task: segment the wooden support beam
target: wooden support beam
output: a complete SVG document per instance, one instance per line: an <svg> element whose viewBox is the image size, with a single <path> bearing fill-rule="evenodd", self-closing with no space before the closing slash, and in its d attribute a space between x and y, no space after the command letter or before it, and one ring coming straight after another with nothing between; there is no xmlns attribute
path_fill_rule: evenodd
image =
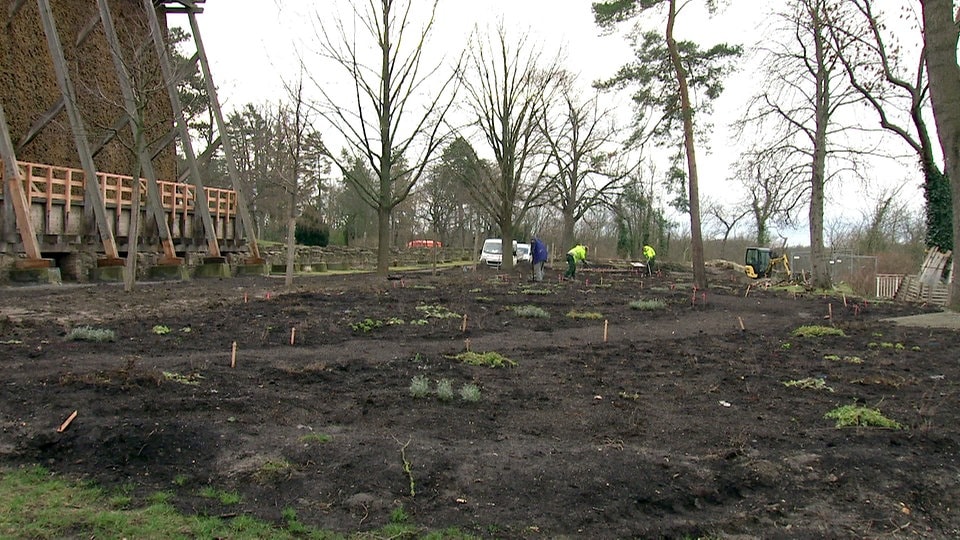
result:
<svg viewBox="0 0 960 540"><path fill-rule="evenodd" d="M121 130L125 129L130 120L129 116L125 114L121 114L97 145L92 148L92 154L95 158L113 139L115 139Z"/></svg>
<svg viewBox="0 0 960 540"><path fill-rule="evenodd" d="M253 220L249 211L238 171L232 146L228 136L216 89L203 44L196 16L192 11L189 18L192 34L194 38L198 53L206 87L222 144L225 159L232 186L237 195L237 214L250 247L251 256L259 263L261 259Z"/></svg>
<svg viewBox="0 0 960 540"><path fill-rule="evenodd" d="M205 169L208 165L214 153L220 146L222 138L218 136L198 157L198 166ZM189 171L182 171L176 182L182 183L186 183L187 179L189 175Z"/></svg>
<svg viewBox="0 0 960 540"><path fill-rule="evenodd" d="M176 253L172 238L162 206L157 176L144 141L145 133L138 127L144 124L137 121L137 111L141 110L132 87L130 76L127 70L107 0L98 0L98 4L101 20L114 63L124 101L124 107L135 145L138 159L147 181L147 206L149 213L153 216L158 228L160 238L165 257L169 260L176 259ZM138 223L134 216L139 216L139 199L131 209L131 224ZM132 245L139 231L131 230L128 234L128 244ZM132 180L139 184L139 177Z"/></svg>
<svg viewBox="0 0 960 540"><path fill-rule="evenodd" d="M111 259L119 258L114 236L108 224L104 202L100 192L96 169L86 136L87 132L77 105L76 94L71 79L49 0L37 0L50 54L70 122L81 164L85 174L85 205L91 205L104 251L107 257Z"/></svg>
<svg viewBox="0 0 960 540"><path fill-rule="evenodd" d="M152 0L143 0L143 4L149 20L150 30L173 111L180 138L181 143L187 162L192 182L195 187L195 200L194 211L201 219L208 248L208 256L220 258L221 254L215 228L209 210L209 205L193 148L189 131L177 90L175 76L169 57L165 40Z"/></svg>
<svg viewBox="0 0 960 540"><path fill-rule="evenodd" d="M5 185L5 202L9 200L12 204L25 253L29 259L38 260L42 258L37 237L30 215L29 205L24 188L24 184L19 170L4 111L0 103L0 156L4 162L6 180Z"/></svg>
<svg viewBox="0 0 960 540"><path fill-rule="evenodd" d="M78 33L75 44L79 48L87 39L91 33L96 27L100 20L99 15L95 13L91 17Z"/></svg>

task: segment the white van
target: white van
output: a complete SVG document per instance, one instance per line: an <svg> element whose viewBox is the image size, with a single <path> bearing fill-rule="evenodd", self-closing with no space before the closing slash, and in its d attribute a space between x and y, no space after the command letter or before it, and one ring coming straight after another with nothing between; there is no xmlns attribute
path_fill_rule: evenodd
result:
<svg viewBox="0 0 960 540"><path fill-rule="evenodd" d="M480 256L480 264L498 268L502 265L502 244L501 239L496 238L485 239ZM517 242L513 240L513 249L514 265L517 261L516 257L517 251Z"/></svg>

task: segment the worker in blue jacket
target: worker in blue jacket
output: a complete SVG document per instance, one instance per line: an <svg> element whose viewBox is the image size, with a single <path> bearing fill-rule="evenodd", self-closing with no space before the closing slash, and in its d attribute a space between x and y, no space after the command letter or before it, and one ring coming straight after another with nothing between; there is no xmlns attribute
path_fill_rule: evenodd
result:
<svg viewBox="0 0 960 540"><path fill-rule="evenodd" d="M545 263L548 257L548 249L544 242L538 238L533 238L531 242L532 263L533 279L538 282L543 281L544 269Z"/></svg>

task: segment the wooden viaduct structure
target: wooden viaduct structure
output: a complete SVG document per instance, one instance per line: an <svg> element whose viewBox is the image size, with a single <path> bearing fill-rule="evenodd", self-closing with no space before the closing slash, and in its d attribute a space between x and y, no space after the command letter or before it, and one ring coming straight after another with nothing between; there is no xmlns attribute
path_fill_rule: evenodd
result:
<svg viewBox="0 0 960 540"><path fill-rule="evenodd" d="M55 267L52 255L82 249L96 252L97 267L122 267L121 251L136 254L140 236L153 243L161 265L183 266L186 251L202 253L206 263L225 264L225 250L246 252L246 264L263 265L223 117L197 21L204 0L58 0L6 0L5 27L8 33L39 20L58 90L47 97L46 110L18 111L30 114L30 128L12 134L3 102L0 98L0 156L3 180L2 233L0 240L7 253L15 253L17 269L41 269ZM222 148L232 189L205 187L199 163L206 156L196 156L177 86L186 74L194 73L200 66L219 138L205 150L205 155ZM98 54L109 55L114 72L110 86L119 90L111 129L103 130L99 139L92 139L77 87L90 73L81 69L81 47L93 38L107 47ZM159 72L165 98L161 116L170 114L162 133L151 143L145 135L142 96L138 95L130 58L149 56ZM74 167L17 158L52 126L59 126L75 153ZM167 14L186 15L197 52L183 65L173 65L166 36ZM129 130L129 143L126 147L136 177L97 170L97 155ZM175 169L173 145L178 142L186 161L186 170L177 178L159 179L155 165L165 152L167 169ZM111 7L122 9L129 20L132 5L140 19L141 35L131 37L130 25L124 27L126 41L122 45ZM57 16L81 17L76 35L61 35Z"/></svg>

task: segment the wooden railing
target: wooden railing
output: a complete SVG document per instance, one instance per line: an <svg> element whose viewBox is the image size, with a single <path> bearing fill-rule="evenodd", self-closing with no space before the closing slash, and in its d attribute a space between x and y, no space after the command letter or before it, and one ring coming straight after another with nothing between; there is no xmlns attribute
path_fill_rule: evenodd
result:
<svg viewBox="0 0 960 540"><path fill-rule="evenodd" d="M83 170L29 162L17 161L24 181L26 194L29 202L44 202L48 213L54 204L66 206L65 211L70 213L71 205L84 204L85 174ZM97 178L101 196L108 208L127 208L133 205L133 176L97 172ZM175 218L179 214L192 213L195 207L195 186L167 181L157 181L162 207ZM214 219L230 219L236 216L237 206L237 196L236 191L218 188L206 187L205 191L211 215ZM144 208L147 203L147 180L140 177L140 207ZM3 176L2 161L0 161L0 177Z"/></svg>
<svg viewBox="0 0 960 540"><path fill-rule="evenodd" d="M883 299L893 299L895 296L904 278L904 274L876 274L876 297Z"/></svg>

